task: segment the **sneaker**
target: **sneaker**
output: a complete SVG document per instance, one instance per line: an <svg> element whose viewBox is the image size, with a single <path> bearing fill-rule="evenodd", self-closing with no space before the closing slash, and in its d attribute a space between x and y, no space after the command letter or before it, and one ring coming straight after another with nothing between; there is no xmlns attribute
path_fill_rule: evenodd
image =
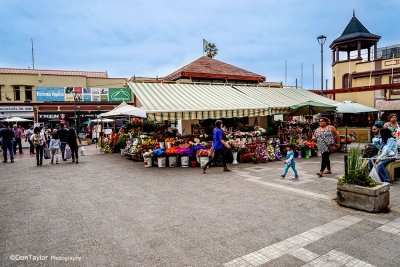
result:
<svg viewBox="0 0 400 267"><path fill-rule="evenodd" d="M284 176L283 174L279 176L283 179L285 178L285 175Z"/></svg>
<svg viewBox="0 0 400 267"><path fill-rule="evenodd" d="M295 174L294 179L297 179L295 180L299 179L298 175L296 175Z"/></svg>
<svg viewBox="0 0 400 267"><path fill-rule="evenodd" d="M14 160L11 160L11 163L14 163Z"/></svg>
<svg viewBox="0 0 400 267"><path fill-rule="evenodd" d="M56 164L59 164L59 162L56 162Z"/></svg>
<svg viewBox="0 0 400 267"><path fill-rule="evenodd" d="M4 160L3 163L7 163L7 160Z"/></svg>
<svg viewBox="0 0 400 267"><path fill-rule="evenodd" d="M226 172L231 172L231 170L227 168L224 168L223 171Z"/></svg>

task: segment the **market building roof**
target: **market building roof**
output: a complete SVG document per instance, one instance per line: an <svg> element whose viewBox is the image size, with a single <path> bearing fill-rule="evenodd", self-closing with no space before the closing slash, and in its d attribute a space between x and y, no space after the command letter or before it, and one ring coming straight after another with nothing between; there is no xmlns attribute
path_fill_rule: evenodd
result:
<svg viewBox="0 0 400 267"><path fill-rule="evenodd" d="M263 116L288 113L291 106L307 101L313 101L331 105L336 105L338 102L322 97L304 89L286 88L277 88L242 86L216 85L211 85L168 83L139 83L127 82L135 95L146 110L148 119L157 121L170 120L214 119L225 118Z"/></svg>
<svg viewBox="0 0 400 267"><path fill-rule="evenodd" d="M198 78L219 79L232 80L253 81L262 82L266 80L264 76L254 73L232 65L215 59L203 56L183 67L172 73L164 77L164 80L173 81L183 78Z"/></svg>
<svg viewBox="0 0 400 267"><path fill-rule="evenodd" d="M377 104L376 108L380 111L396 111L400 110L400 101L398 100L395 100L391 101L382 101L378 103Z"/></svg>
<svg viewBox="0 0 400 267"><path fill-rule="evenodd" d="M32 69L10 68L0 68L0 74L18 74L39 75L37 74L46 75L71 76L83 76L89 78L108 78L108 76L107 72L101 72L83 71L61 70L36 69Z"/></svg>

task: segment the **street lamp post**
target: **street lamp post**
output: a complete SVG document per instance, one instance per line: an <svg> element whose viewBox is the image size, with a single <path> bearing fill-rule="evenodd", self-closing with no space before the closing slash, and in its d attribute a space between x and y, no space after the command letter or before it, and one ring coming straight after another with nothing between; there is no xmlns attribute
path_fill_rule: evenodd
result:
<svg viewBox="0 0 400 267"><path fill-rule="evenodd" d="M323 96L323 46L325 42L327 37L325 35L321 35L317 37L317 39L319 43L321 46L321 96Z"/></svg>
<svg viewBox="0 0 400 267"><path fill-rule="evenodd" d="M74 101L74 121L75 131L77 131L77 116L76 101L76 93L75 91L71 92L73 93Z"/></svg>

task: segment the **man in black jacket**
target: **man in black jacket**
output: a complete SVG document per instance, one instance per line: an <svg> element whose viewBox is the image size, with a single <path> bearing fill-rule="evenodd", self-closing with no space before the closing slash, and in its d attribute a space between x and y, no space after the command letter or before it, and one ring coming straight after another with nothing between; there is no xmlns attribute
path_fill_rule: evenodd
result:
<svg viewBox="0 0 400 267"><path fill-rule="evenodd" d="M7 149L9 150L11 162L12 164L14 161L13 147L14 131L8 127L8 122L4 122L3 124L5 128L1 129L0 134L1 139L2 137L2 146L4 161L2 162L7 163Z"/></svg>
<svg viewBox="0 0 400 267"><path fill-rule="evenodd" d="M61 129L56 132L58 133L60 140L61 143L60 148L62 153L62 157L65 162L67 160L64 157L65 148L68 140L68 131L65 125L61 123L60 126Z"/></svg>

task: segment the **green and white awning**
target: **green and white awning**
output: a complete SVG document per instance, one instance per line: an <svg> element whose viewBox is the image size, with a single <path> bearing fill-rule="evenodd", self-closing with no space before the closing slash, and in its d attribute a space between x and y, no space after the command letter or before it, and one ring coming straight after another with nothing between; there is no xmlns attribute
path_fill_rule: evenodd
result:
<svg viewBox="0 0 400 267"><path fill-rule="evenodd" d="M235 88L264 104L272 107L279 108L279 107L287 109L287 113L290 107L304 102L311 101L329 105L335 105L340 104L333 100L316 94L307 90L303 89L290 87L276 88L265 87L245 86L232 86Z"/></svg>
<svg viewBox="0 0 400 267"><path fill-rule="evenodd" d="M290 113L290 107L308 101L312 101L329 105L335 105L339 103L332 100L318 95L304 89L288 88L276 88L249 86L211 85L168 83L139 83L127 82L135 95L146 110L148 120L161 121L167 120L176 121L176 120L209 119L263 116Z"/></svg>
<svg viewBox="0 0 400 267"><path fill-rule="evenodd" d="M128 84L145 109L149 120L160 121L169 120L173 121L177 120L208 119L243 117L264 116L275 114L279 111L252 98L240 91L228 85L208 85L186 84L158 83L135 83L129 82Z"/></svg>

